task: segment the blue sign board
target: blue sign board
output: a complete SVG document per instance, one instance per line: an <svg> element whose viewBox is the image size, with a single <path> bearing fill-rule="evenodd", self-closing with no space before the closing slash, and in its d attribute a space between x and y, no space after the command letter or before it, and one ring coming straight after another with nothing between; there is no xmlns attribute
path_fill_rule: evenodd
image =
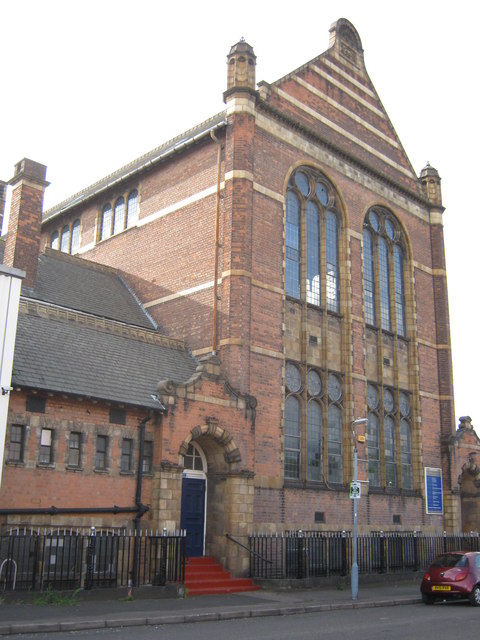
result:
<svg viewBox="0 0 480 640"><path fill-rule="evenodd" d="M425 474L426 500L426 514L443 514L443 493L442 470L438 468L429 468L425 467Z"/></svg>

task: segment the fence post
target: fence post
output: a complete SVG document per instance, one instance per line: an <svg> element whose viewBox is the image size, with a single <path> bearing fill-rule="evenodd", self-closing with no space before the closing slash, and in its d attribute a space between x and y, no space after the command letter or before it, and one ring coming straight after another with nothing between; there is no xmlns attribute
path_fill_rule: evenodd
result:
<svg viewBox="0 0 480 640"><path fill-rule="evenodd" d="M303 551L304 547L303 540L303 533L301 529L297 532L297 578L300 579L304 577L303 564Z"/></svg>
<svg viewBox="0 0 480 640"><path fill-rule="evenodd" d="M386 571L386 552L385 535L383 531L380 531L380 573L385 573Z"/></svg>
<svg viewBox="0 0 480 640"><path fill-rule="evenodd" d="M86 567L86 573L84 587L85 590L91 590L93 583L94 563L95 553L96 533L94 525L92 526L89 533L88 538L87 546Z"/></svg>
<svg viewBox="0 0 480 640"><path fill-rule="evenodd" d="M444 542L444 552L448 551L447 550L447 532L445 531L443 532Z"/></svg>
<svg viewBox="0 0 480 640"><path fill-rule="evenodd" d="M413 533L414 539L414 571L418 571L419 569L418 554L418 541L417 532L416 529Z"/></svg>
<svg viewBox="0 0 480 640"><path fill-rule="evenodd" d="M159 585L163 587L166 583L167 575L167 545L168 541L167 536L167 529L163 528L162 534L161 547L160 573Z"/></svg>
<svg viewBox="0 0 480 640"><path fill-rule="evenodd" d="M346 576L348 571L347 568L347 550L346 535L346 531L342 529L342 533L341 556L341 565L342 563L341 574L342 576Z"/></svg>

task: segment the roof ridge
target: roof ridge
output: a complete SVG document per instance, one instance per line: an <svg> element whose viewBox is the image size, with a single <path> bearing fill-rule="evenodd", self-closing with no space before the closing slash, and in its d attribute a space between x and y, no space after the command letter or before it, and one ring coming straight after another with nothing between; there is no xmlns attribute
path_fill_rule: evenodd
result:
<svg viewBox="0 0 480 640"><path fill-rule="evenodd" d="M122 167L105 176L78 192L70 196L43 213L42 220L44 222L48 220L56 214L94 194L102 188L105 183L110 187L114 179L121 180L126 178L130 173L138 171L143 167L145 162L154 162L162 151L171 147L177 142L190 139L194 137L192 134L196 131L200 133L208 131L211 126L218 124L225 118L226 110L222 111L193 127L183 132L133 160Z"/></svg>

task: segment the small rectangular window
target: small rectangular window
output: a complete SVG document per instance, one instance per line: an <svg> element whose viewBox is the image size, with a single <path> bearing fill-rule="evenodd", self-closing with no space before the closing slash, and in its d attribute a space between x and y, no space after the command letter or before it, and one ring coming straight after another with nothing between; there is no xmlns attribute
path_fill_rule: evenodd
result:
<svg viewBox="0 0 480 640"><path fill-rule="evenodd" d="M142 469L143 473L151 473L153 468L153 441L144 441L144 453Z"/></svg>
<svg viewBox="0 0 480 640"><path fill-rule="evenodd" d="M45 398L40 397L36 396L27 396L26 403L26 411L34 413L45 413L46 405Z"/></svg>
<svg viewBox="0 0 480 640"><path fill-rule="evenodd" d="M123 409L119 409L111 408L110 410L110 414L109 419L110 423L117 424L125 425L126 423L126 411Z"/></svg>
<svg viewBox="0 0 480 640"><path fill-rule="evenodd" d="M39 463L42 464L51 464L53 461L53 430L49 429L42 429L41 432L40 442Z"/></svg>
<svg viewBox="0 0 480 640"><path fill-rule="evenodd" d="M121 472L131 472L132 468L133 440L124 438L122 442L121 465Z"/></svg>
<svg viewBox="0 0 480 640"><path fill-rule="evenodd" d="M98 470L105 470L107 467L107 450L108 440L107 436L99 435L96 441L96 447L95 468Z"/></svg>
<svg viewBox="0 0 480 640"><path fill-rule="evenodd" d="M25 429L24 425L12 425L10 431L9 456L9 462L24 462L24 447Z"/></svg>
<svg viewBox="0 0 480 640"><path fill-rule="evenodd" d="M79 467L81 458L81 432L71 432L69 437L68 454L68 467Z"/></svg>

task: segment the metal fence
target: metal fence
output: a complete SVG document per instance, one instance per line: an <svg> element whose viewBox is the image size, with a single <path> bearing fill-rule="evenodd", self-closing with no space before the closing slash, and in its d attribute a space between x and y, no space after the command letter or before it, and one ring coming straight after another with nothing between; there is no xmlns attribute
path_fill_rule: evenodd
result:
<svg viewBox="0 0 480 640"><path fill-rule="evenodd" d="M333 576L347 576L352 563L353 537L351 532L288 531L280 535L262 534L250 534L248 540L248 546L250 553L250 577L266 579L288 579ZM441 552L462 549L480 551L480 540L478 532L456 535L444 533L439 535L429 535L418 532L380 532L357 535L357 560L360 573L365 574L423 571L434 557Z"/></svg>
<svg viewBox="0 0 480 640"><path fill-rule="evenodd" d="M120 531L97 531L93 528L88 531L15 529L0 536L0 590L42 590L46 589L67 590L80 588L121 587L151 585L164 585L168 583L183 583L185 566L185 533L163 533L143 532L137 534Z"/></svg>

